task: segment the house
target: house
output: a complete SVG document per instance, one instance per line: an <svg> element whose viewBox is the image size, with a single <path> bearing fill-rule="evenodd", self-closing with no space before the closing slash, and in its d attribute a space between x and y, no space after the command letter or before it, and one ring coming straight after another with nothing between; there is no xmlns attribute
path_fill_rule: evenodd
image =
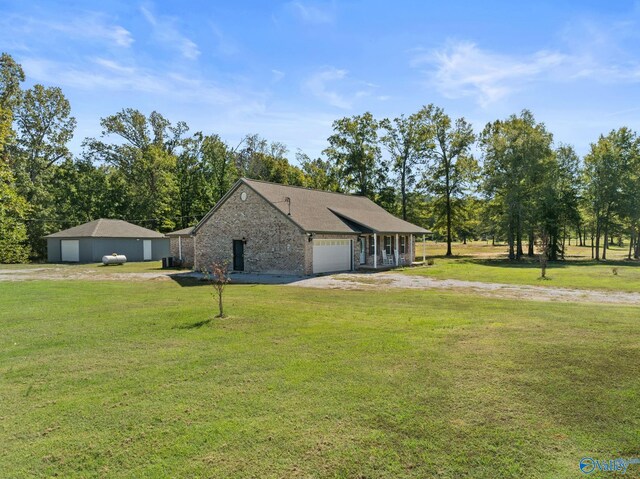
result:
<svg viewBox="0 0 640 479"><path fill-rule="evenodd" d="M170 240L170 256L179 259L181 266L192 268L194 265L194 238L192 235L193 227L186 228L168 233L166 235Z"/></svg>
<svg viewBox="0 0 640 479"><path fill-rule="evenodd" d="M99 219L46 236L48 262L78 262L82 263L95 262L100 262L103 256L115 253L126 255L128 261L139 261L158 260L169 255L169 240L164 234L132 224L122 220L108 219Z"/></svg>
<svg viewBox="0 0 640 479"><path fill-rule="evenodd" d="M227 262L234 271L303 275L369 268L376 269L413 263L415 255L415 235L425 235L427 230L397 218L365 197L316 190L247 179L237 181L231 189L193 229L195 244L195 269L209 269L214 262Z"/></svg>

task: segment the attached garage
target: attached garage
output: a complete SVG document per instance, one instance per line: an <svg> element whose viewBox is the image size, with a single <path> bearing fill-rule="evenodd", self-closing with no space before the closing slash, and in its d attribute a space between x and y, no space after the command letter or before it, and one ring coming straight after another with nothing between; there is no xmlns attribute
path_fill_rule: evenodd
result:
<svg viewBox="0 0 640 479"><path fill-rule="evenodd" d="M80 251L79 240L60 240L60 253L62 262L80 262Z"/></svg>
<svg viewBox="0 0 640 479"><path fill-rule="evenodd" d="M313 274L330 272L347 271L352 269L352 250L353 252L352 240L348 239L313 239L313 255L312 259L313 270Z"/></svg>

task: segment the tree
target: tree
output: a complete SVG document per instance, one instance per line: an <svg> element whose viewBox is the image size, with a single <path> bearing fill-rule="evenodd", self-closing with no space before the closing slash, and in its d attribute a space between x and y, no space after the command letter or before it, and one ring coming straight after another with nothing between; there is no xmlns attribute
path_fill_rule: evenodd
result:
<svg viewBox="0 0 640 479"><path fill-rule="evenodd" d="M344 181L346 188L358 194L374 199L376 191L384 179L384 173L377 133L380 124L373 117L371 113L368 112L362 115L342 118L333 123L334 134L328 138L329 146L324 153L335 165Z"/></svg>
<svg viewBox="0 0 640 479"><path fill-rule="evenodd" d="M27 261L30 252L27 243L27 230L25 225L25 221L28 211L28 205L25 199L18 194L15 187L13 176L7 164L0 157L0 263L19 263Z"/></svg>
<svg viewBox="0 0 640 479"><path fill-rule="evenodd" d="M159 113L153 112L147 117L139 111L129 108L100 120L103 128L102 139L114 135L120 139L112 143L94 139L88 139L84 141L85 154L110 166L110 183L119 188L122 196L117 216L143 223L143 226L167 231L176 228L176 220L180 219L176 179L177 155L185 145L184 133L189 130L185 122L179 122L174 126Z"/></svg>
<svg viewBox="0 0 640 479"><path fill-rule="evenodd" d="M234 152L221 139L217 134L204 137L202 146L203 166L206 180L211 192L210 196L212 202L209 207L218 202L227 192L238 178L238 174L234 162Z"/></svg>
<svg viewBox="0 0 640 479"><path fill-rule="evenodd" d="M31 217L38 220L28 222L28 232L30 248L36 256L45 255L45 243L42 237L58 228L58 223L41 220L57 217L51 184L56 164L72 156L66 144L72 139L76 121L71 115L71 108L69 102L58 87L46 87L38 84L22 94L22 100L16 112L15 121L17 128L17 138L11 152L11 164L19 193L25 197L30 206Z"/></svg>
<svg viewBox="0 0 640 479"><path fill-rule="evenodd" d="M304 186L319 190L330 191L334 191L338 192L342 190L338 173L334 165L329 160L325 160L321 158L312 159L307 155L299 151L296 154L296 158L301 167L302 171L305 176Z"/></svg>
<svg viewBox="0 0 640 479"><path fill-rule="evenodd" d="M424 109L406 118L403 114L393 120L385 119L381 121L380 126L385 132L381 139L391 156L393 169L398 177L400 190L402 219L407 220L407 210L408 192L416 183L416 167L425 162L425 158L433 148L431 125L426 121Z"/></svg>
<svg viewBox="0 0 640 479"><path fill-rule="evenodd" d="M14 113L20 102L21 96L20 83L25 80L25 76L21 66L8 54L4 53L0 56L0 161L5 157L5 147L12 141L15 134L12 127L14 117Z"/></svg>
<svg viewBox="0 0 640 479"><path fill-rule="evenodd" d="M302 186L304 182L304 174L300 169L290 164L286 156L288 150L284 144L277 142L270 142L254 134L246 136L238 147L234 150L235 166L239 176L258 180L269 181L284 184Z"/></svg>
<svg viewBox="0 0 640 479"><path fill-rule="evenodd" d="M205 276L213 287L214 291L214 296L217 300L219 314L215 317L220 318L224 318L223 299L224 290L231 279L228 263L224 262L220 263L218 262L214 262L211 267L211 272L205 271Z"/></svg>
<svg viewBox="0 0 640 479"><path fill-rule="evenodd" d="M611 132L606 136L601 135L598 141L591 145L590 151L585 157L585 179L586 187L585 192L586 200L595 223L595 259L600 260L600 240L603 236L602 251L602 259L606 259L606 254L612 226L616 215L625 215L625 206L630 206L634 203L629 202L630 195L637 195L637 186L633 184L634 173L633 168L637 164L638 150L638 140L636 135L626 127ZM626 211L628 215L634 215L630 211Z"/></svg>
<svg viewBox="0 0 640 479"><path fill-rule="evenodd" d="M530 254L533 254L533 233L539 209L537 200L540 196L540 189L544 182L549 163L553 161L553 154L551 149L553 138L542 123L537 123L530 111L524 110L520 116L511 115L505 122L499 120L486 125L480 137L480 143L484 156L484 178L483 189L495 212L499 213L502 227L509 244L509 259L519 259L523 256L522 239L525 229L529 231Z"/></svg>
<svg viewBox="0 0 640 479"><path fill-rule="evenodd" d="M470 149L476 138L471 125L462 118L457 119L454 124L443 110L432 105L428 105L421 110L420 115L433 135L434 148L428 149L429 167L424 176L424 183L426 187L437 199L436 203L446 220L447 249L446 256L452 256L452 234L454 226L455 206L458 200L465 194L476 179L479 172L478 164L470 153Z"/></svg>

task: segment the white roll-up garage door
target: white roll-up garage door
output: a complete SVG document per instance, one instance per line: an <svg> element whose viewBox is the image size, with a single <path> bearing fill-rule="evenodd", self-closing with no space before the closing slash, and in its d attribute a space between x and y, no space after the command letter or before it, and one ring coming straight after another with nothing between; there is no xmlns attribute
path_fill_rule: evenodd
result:
<svg viewBox="0 0 640 479"><path fill-rule="evenodd" d="M318 273L344 271L351 270L351 240L345 239L313 239L313 274Z"/></svg>
<svg viewBox="0 0 640 479"><path fill-rule="evenodd" d="M61 240L61 262L79 262L79 240Z"/></svg>

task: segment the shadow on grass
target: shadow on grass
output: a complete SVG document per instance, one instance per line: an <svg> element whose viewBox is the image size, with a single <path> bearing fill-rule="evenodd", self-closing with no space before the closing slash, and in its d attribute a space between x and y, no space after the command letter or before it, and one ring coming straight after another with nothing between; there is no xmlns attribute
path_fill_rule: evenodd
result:
<svg viewBox="0 0 640 479"><path fill-rule="evenodd" d="M202 327L208 324L212 321L211 319L208 319L204 320L192 323L177 325L172 328L175 329L183 329L187 330L192 329L197 329Z"/></svg>
<svg viewBox="0 0 640 479"><path fill-rule="evenodd" d="M211 284L203 279L194 277L187 274L181 273L168 275L168 277L182 287L208 286Z"/></svg>

